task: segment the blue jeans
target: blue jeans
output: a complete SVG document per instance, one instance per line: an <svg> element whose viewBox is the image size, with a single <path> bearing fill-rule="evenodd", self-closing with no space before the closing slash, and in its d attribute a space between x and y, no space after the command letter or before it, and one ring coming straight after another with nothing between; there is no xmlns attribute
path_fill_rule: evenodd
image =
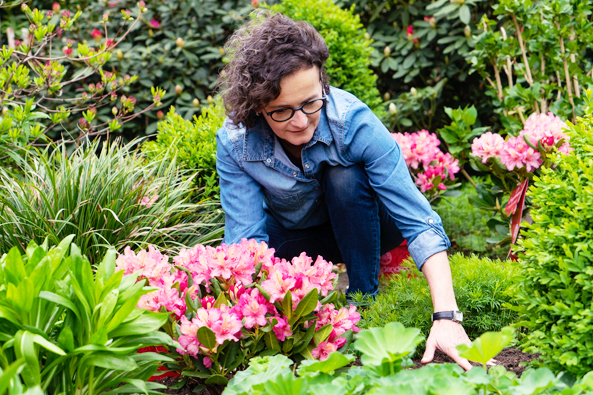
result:
<svg viewBox="0 0 593 395"><path fill-rule="evenodd" d="M290 230L283 227L268 211L267 220L267 231L269 238L269 246L276 250L276 256L289 260L303 252L314 259L320 254L325 260L335 263L345 263L349 280L348 293L357 291L374 297L378 291L378 279L381 255L400 245L404 239L395 222L370 185L368 176L362 165L354 165L349 167L338 166L326 168L321 177L320 183L323 190L330 221L325 224L305 229Z"/></svg>

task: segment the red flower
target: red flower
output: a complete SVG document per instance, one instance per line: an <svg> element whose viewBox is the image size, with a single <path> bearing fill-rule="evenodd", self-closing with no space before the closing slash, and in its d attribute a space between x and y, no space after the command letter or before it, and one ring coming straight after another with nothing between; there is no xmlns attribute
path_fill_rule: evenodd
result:
<svg viewBox="0 0 593 395"><path fill-rule="evenodd" d="M59 3L58 2L54 2L52 5L52 9L54 13L58 14L61 8Z"/></svg>
<svg viewBox="0 0 593 395"><path fill-rule="evenodd" d="M91 37L96 41L100 41L102 37L102 33L98 29L94 29L91 33Z"/></svg>
<svg viewBox="0 0 593 395"><path fill-rule="evenodd" d="M412 35L414 34L413 27L412 25L409 25L406 31L406 35Z"/></svg>
<svg viewBox="0 0 593 395"><path fill-rule="evenodd" d="M72 54L73 50L73 49L66 46L66 47L63 48L63 51L64 55L69 56Z"/></svg>
<svg viewBox="0 0 593 395"><path fill-rule="evenodd" d="M160 25L159 21L155 20L156 19L151 19L150 23L151 27L156 28L154 29L158 29Z"/></svg>
<svg viewBox="0 0 593 395"><path fill-rule="evenodd" d="M105 43L105 46L107 49L114 46L115 43L111 39L107 39Z"/></svg>

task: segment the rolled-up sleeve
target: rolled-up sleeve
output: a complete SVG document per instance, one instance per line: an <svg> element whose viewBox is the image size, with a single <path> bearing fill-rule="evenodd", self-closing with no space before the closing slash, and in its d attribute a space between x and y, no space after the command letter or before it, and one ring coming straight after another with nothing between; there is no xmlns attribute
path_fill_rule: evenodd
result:
<svg viewBox="0 0 593 395"><path fill-rule="evenodd" d="M242 169L229 152L230 141L220 137L225 132L222 128L217 134L217 161L216 165L220 184L221 205L225 213L225 230L224 243L238 243L243 238L252 239L268 242L268 236L266 232L266 216L263 206L264 198L261 185Z"/></svg>
<svg viewBox="0 0 593 395"><path fill-rule="evenodd" d="M409 251L419 270L429 257L450 247L450 242L443 228L441 219L431 207L429 202L414 184L407 167L400 147L382 123L363 102L356 101L352 105L344 123L343 144L344 153L352 162L363 163L369 177L370 184L395 221L403 236L407 240Z"/></svg>

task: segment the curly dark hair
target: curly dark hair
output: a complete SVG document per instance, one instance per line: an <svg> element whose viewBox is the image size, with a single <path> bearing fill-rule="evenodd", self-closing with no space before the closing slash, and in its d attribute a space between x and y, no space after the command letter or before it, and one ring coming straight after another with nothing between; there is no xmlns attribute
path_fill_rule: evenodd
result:
<svg viewBox="0 0 593 395"><path fill-rule="evenodd" d="M312 25L304 21L294 21L281 13L270 14L270 11L258 11L253 20L246 26L235 32L225 45L225 51L229 56L229 60L218 78L218 87L222 96L227 115L234 125L242 125L249 129L255 125L259 117L258 112L280 95L280 82L282 78L298 71L316 66L320 69L324 92L329 95L329 79L323 65L330 55L325 41Z"/></svg>

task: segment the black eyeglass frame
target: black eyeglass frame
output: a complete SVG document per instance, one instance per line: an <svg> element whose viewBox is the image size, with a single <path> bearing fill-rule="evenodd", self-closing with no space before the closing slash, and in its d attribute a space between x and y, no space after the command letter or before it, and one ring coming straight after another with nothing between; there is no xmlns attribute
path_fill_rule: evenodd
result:
<svg viewBox="0 0 593 395"><path fill-rule="evenodd" d="M320 111L325 105L327 100L327 96L324 96L321 98L311 100L296 108L292 108L288 107L275 110L266 113L273 121L278 122L284 122L288 121L293 117L296 112L300 110L306 115L310 115ZM272 115L274 113L287 110L288 109L292 110L291 115L287 119L280 121L274 119ZM306 112L304 109L305 106L319 100L323 101L323 105L317 110L312 112Z"/></svg>

